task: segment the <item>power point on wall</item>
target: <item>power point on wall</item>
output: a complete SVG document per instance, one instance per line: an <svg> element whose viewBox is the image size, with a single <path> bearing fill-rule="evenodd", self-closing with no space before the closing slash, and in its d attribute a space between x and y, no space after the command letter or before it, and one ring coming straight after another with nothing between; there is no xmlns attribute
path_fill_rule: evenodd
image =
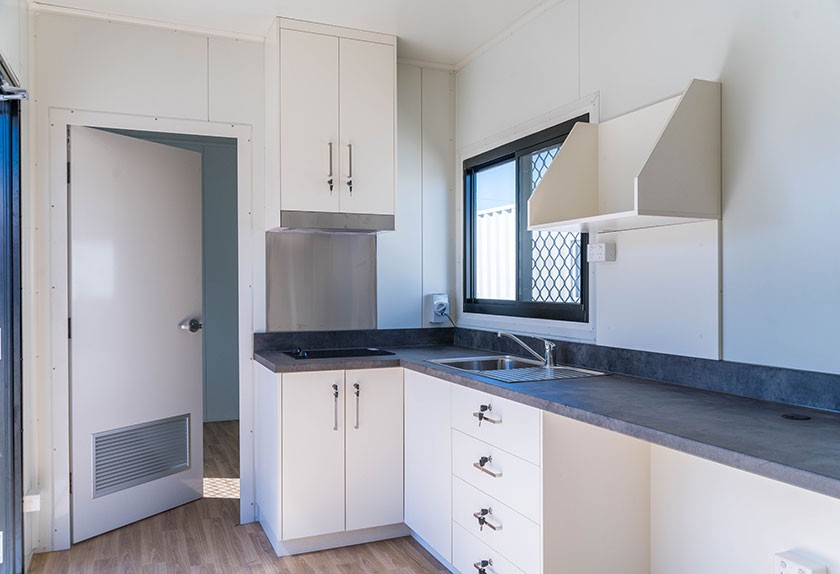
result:
<svg viewBox="0 0 840 574"><path fill-rule="evenodd" d="M428 322L433 324L438 323L445 323L449 321L450 305L448 295L444 293L431 294L426 296L426 317Z"/></svg>
<svg viewBox="0 0 840 574"><path fill-rule="evenodd" d="M598 262L611 262L616 261L616 243L596 243L587 245L587 262L593 263Z"/></svg>
<svg viewBox="0 0 840 574"><path fill-rule="evenodd" d="M773 574L827 574L828 571L825 565L819 564L792 551L775 554Z"/></svg>

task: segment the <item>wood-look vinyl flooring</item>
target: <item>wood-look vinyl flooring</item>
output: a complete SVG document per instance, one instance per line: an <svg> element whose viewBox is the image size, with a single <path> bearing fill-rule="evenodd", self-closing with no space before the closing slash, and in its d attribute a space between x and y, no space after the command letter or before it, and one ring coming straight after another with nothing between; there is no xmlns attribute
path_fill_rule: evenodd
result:
<svg viewBox="0 0 840 574"><path fill-rule="evenodd" d="M179 507L75 545L70 550L35 555L29 570L30 574L236 574L240 573L267 574L441 574L448 571L411 538L403 538L277 559L259 524L239 525L239 498L208 498L208 486L215 479L231 480L239 478L238 421L204 424L205 489L205 498Z"/></svg>

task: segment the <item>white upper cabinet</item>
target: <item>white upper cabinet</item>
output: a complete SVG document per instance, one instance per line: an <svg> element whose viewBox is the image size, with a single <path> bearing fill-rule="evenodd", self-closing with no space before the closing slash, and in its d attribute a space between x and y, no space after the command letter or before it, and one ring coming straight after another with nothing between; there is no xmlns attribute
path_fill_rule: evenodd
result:
<svg viewBox="0 0 840 574"><path fill-rule="evenodd" d="M599 124L576 123L528 203L528 230L608 232L717 219L721 218L721 85L716 82L693 80L682 95Z"/></svg>
<svg viewBox="0 0 840 574"><path fill-rule="evenodd" d="M357 40L342 38L340 42L340 133L342 149L341 169L342 175L340 202L341 211L349 213L367 213L388 215L394 213L395 153L394 137L395 129L395 83L394 50L392 46Z"/></svg>
<svg viewBox="0 0 840 574"><path fill-rule="evenodd" d="M279 19L267 39L267 100L269 106L278 105L279 113L268 109L269 129L276 123L280 136L269 134L267 152L267 183L279 185L280 202L279 227L307 227L307 221L359 230L368 220L349 217L353 215L387 216L390 226L377 218L379 229L392 229L395 203L396 77L396 38L391 36L290 20ZM330 217L318 217L311 214L334 214ZM280 52L272 58L271 50Z"/></svg>
<svg viewBox="0 0 840 574"><path fill-rule="evenodd" d="M283 210L304 211L339 212L338 172L339 116L339 38L293 30L281 29L280 34L280 100L281 110L280 133L280 185L282 193L282 206Z"/></svg>

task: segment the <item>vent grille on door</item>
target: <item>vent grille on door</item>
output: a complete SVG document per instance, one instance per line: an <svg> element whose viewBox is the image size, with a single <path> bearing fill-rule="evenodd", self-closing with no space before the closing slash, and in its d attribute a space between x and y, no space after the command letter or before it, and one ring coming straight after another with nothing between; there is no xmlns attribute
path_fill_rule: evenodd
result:
<svg viewBox="0 0 840 574"><path fill-rule="evenodd" d="M190 469L190 415L186 414L174 417L96 433L92 436L93 460L93 497L95 498L125 489L185 470Z"/></svg>

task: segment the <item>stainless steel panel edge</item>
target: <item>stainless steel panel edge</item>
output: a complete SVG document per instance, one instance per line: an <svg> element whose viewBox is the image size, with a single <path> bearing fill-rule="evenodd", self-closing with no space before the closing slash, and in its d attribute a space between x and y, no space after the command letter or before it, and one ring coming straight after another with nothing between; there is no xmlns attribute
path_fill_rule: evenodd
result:
<svg viewBox="0 0 840 574"><path fill-rule="evenodd" d="M331 232L373 233L383 231L395 231L395 217L391 215L321 212L297 211L282 210L280 214L280 228L291 230L307 230Z"/></svg>

